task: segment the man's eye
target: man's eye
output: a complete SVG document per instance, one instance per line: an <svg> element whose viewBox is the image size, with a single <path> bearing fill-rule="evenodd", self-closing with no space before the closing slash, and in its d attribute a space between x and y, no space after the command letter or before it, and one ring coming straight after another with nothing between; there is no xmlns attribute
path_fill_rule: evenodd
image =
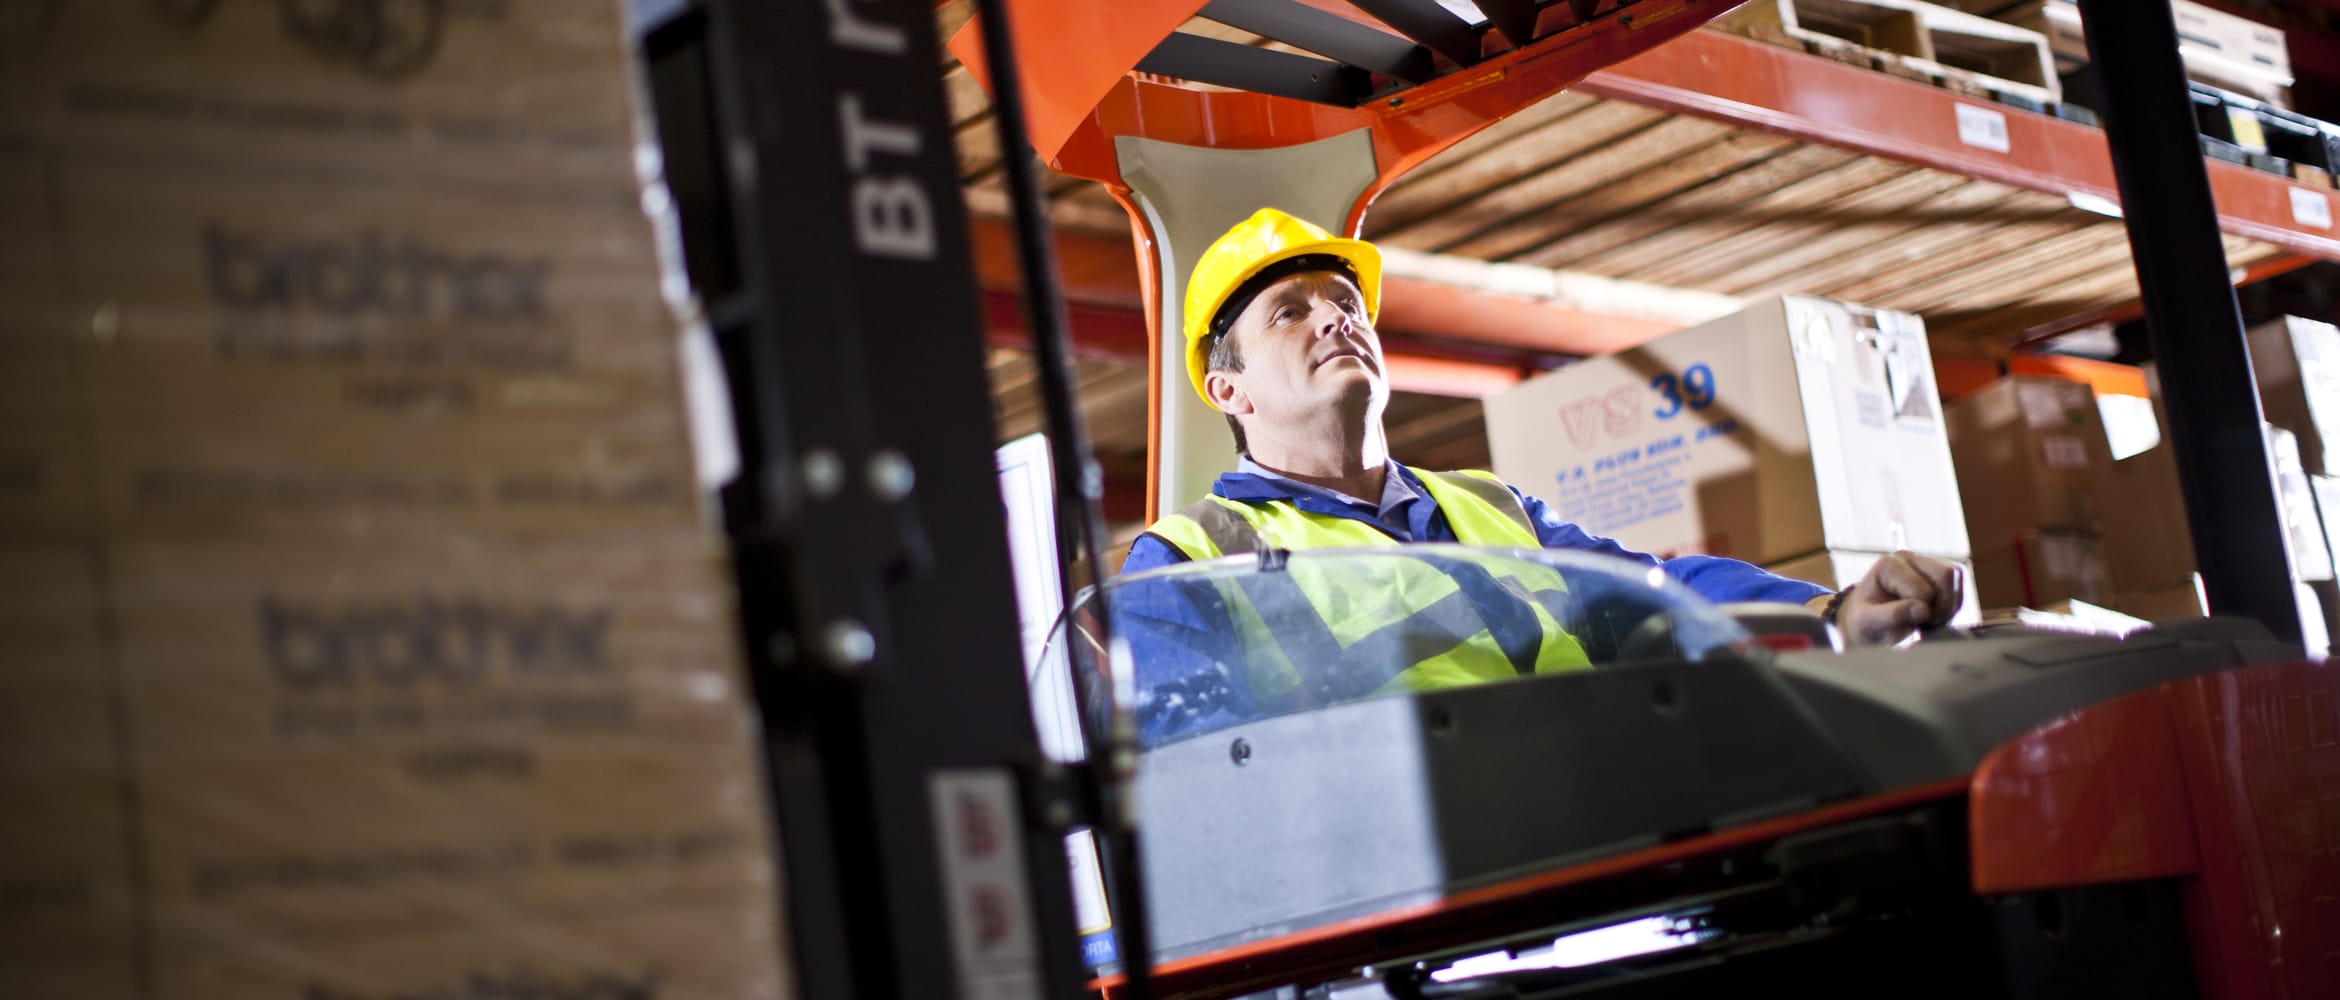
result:
<svg viewBox="0 0 2340 1000"><path fill-rule="evenodd" d="M1288 307L1284 307L1277 310L1274 316L1274 322L1281 324L1291 321L1297 315L1296 311Z"/></svg>

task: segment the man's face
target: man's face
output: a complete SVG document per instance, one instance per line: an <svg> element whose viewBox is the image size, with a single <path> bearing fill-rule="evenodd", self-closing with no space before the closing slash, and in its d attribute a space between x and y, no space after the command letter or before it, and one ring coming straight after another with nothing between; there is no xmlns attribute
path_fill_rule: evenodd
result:
<svg viewBox="0 0 2340 1000"><path fill-rule="evenodd" d="M1362 295L1350 278L1334 272L1306 272L1288 276L1265 289L1248 304L1229 330L1242 358L1242 372L1212 372L1208 388L1222 410L1272 424L1333 406L1370 408L1375 412L1387 401L1388 389L1377 334L1368 323Z"/></svg>

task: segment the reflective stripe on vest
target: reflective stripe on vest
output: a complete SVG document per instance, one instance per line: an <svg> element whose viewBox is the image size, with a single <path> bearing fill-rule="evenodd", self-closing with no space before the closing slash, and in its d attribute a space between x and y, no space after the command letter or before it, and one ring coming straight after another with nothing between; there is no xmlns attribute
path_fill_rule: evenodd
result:
<svg viewBox="0 0 2340 1000"><path fill-rule="evenodd" d="M1557 571L1523 562L1427 556L1388 560L1388 572L1360 576L1351 568L1300 560L1277 572L1249 574L1220 589L1244 642L1252 695L1264 709L1289 710L1342 701L1391 690L1421 690L1590 666L1580 644L1561 627L1552 609L1565 600L1566 587ZM1396 547L1401 543L1376 526L1351 518L1307 512L1287 501L1245 503L1212 495L1148 528L1194 561L1274 547L1291 550ZM1482 547L1540 548L1532 523L1515 493L1488 473L1412 471L1423 483L1461 543ZM1308 606L1314 615L1282 614L1272 629L1258 609L1287 609Z"/></svg>
<svg viewBox="0 0 2340 1000"><path fill-rule="evenodd" d="M1226 499L1213 494L1183 508L1147 529L1196 561L1259 550L1263 531L1273 547L1289 550L1358 547L1398 544L1396 540L1375 526L1352 519L1306 512L1282 500L1255 504ZM1432 472L1409 468L1424 485L1462 544L1485 547L1540 548L1540 539L1519 497L1490 473L1472 471Z"/></svg>

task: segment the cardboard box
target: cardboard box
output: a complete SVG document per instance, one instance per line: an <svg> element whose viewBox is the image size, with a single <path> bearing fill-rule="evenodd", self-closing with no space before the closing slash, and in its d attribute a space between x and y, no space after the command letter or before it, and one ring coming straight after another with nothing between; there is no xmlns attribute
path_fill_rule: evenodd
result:
<svg viewBox="0 0 2340 1000"><path fill-rule="evenodd" d="M1832 550L1815 553L1765 567L1771 572L1788 578L1807 581L1834 589L1840 589L1858 582L1881 557L1883 553ZM1982 605L1975 585L1973 563L1964 559L1951 559L1966 569L1966 591L1960 609L1951 624L1966 627L1980 623Z"/></svg>
<svg viewBox="0 0 2340 1000"><path fill-rule="evenodd" d="M2248 333L2252 366L2259 385L2263 419L2298 436L2300 454L2307 472L2317 475L2340 475L2340 329L2328 323L2288 316L2253 328Z"/></svg>
<svg viewBox="0 0 2340 1000"><path fill-rule="evenodd" d="M137 532L329 531L352 535L455 523L526 532L652 530L699 523L675 322L663 302L651 231L635 199L568 194L489 195L393 182L357 184L302 175L88 156L65 164L60 203L75 311L97 342L90 360L99 507L110 528Z"/></svg>
<svg viewBox="0 0 2340 1000"><path fill-rule="evenodd" d="M2171 448L2165 444L2114 464L2105 495L2119 497L2121 502L2105 506L2104 554L2118 598L2112 603L2116 609L2142 618L2171 617L2160 612L2201 604L2185 604L2186 594L2198 594L2195 554ZM2267 427L2268 447L2276 467L2269 471L2275 485L2296 584L2334 579L2335 565L2328 536L2323 533L2310 478L2300 471L2296 439L2279 428Z"/></svg>
<svg viewBox="0 0 2340 1000"><path fill-rule="evenodd" d="M97 550L88 544L45 544L0 542L0 817L0 911L0 997L132 996L136 963L135 900L122 733L115 710L118 692L103 643Z"/></svg>
<svg viewBox="0 0 2340 1000"><path fill-rule="evenodd" d="M2171 589L2190 579L2197 569L2188 520L2170 444L2165 443L2113 464L2103 495L2120 499L2102 507L2104 554L2116 591L2124 594L2156 592ZM2116 610L2135 612L2116 604Z"/></svg>
<svg viewBox="0 0 2340 1000"><path fill-rule="evenodd" d="M2336 570L2340 572L2340 477L2310 476L2309 481L2311 491L2316 501L2327 553Z"/></svg>
<svg viewBox="0 0 2340 1000"><path fill-rule="evenodd" d="M2009 376L1948 408L1949 437L1969 533L1976 552L2005 549L2027 532L2043 527L2091 531L2100 528L2098 492L2113 461L2092 388L2086 384L2028 376Z"/></svg>
<svg viewBox="0 0 2340 1000"><path fill-rule="evenodd" d="M2275 466L2276 479L2295 579L2310 582L2334 579L2334 565L2327 537L2317 510L2317 499L2308 477L2302 467L2297 439L2289 431L2269 427L2269 447Z"/></svg>
<svg viewBox="0 0 2340 1000"><path fill-rule="evenodd" d="M1979 550L1974 557L1975 585L1984 606L2050 609L2057 603L2075 600L2096 604L2110 604L2114 591L2099 537L2092 532L2036 530L2022 533L2010 543Z"/></svg>
<svg viewBox="0 0 2340 1000"><path fill-rule="evenodd" d="M2113 602L2113 607L2122 612L2151 622L2205 616L2210 613L2203 597L2198 576L2189 576L2187 580L2164 587L2120 593Z"/></svg>
<svg viewBox="0 0 2340 1000"><path fill-rule="evenodd" d="M57 235L51 228L51 175L48 158L31 151L0 149L0 358L0 454L0 538L45 539L84 533L92 525L94 460L88 417L87 338L76 336L63 309Z"/></svg>
<svg viewBox="0 0 2340 1000"><path fill-rule="evenodd" d="M2252 87L2270 85L2288 88L2294 81L2284 30L2233 15L2187 0L2173 0L2172 7L2180 40L2180 49L2190 76L2211 81L2232 80Z"/></svg>
<svg viewBox="0 0 2340 1000"><path fill-rule="evenodd" d="M146 848L144 866L158 929L232 925L238 933L337 940L504 920L588 917L687 902L769 899L773 881L755 724L738 666L729 576L713 541L687 532L609 540L518 541L448 532L431 541L369 546L215 540L137 540L112 545L108 561Z"/></svg>
<svg viewBox="0 0 2340 1000"><path fill-rule="evenodd" d="M240 935L231 927L213 925L165 935L158 950L155 1000L390 1000L394 998L513 998L620 1000L780 1000L793 994L794 984L780 976L772 905L764 901L741 901L649 907L626 912L534 921L486 911L458 925L417 926L397 932L344 939L298 939L295 948L279 937Z"/></svg>
<svg viewBox="0 0 2340 1000"><path fill-rule="evenodd" d="M44 16L0 16L0 52L10 56L0 105L0 132L21 131L56 149L112 151L247 164L303 164L357 175L431 177L496 183L517 194L545 188L623 190L634 187L631 88L622 3L595 0L463 0L367 4L361 14L335 3L282 3L265 0L74 0L70 3L8 5L46 11Z"/></svg>
<svg viewBox="0 0 2340 1000"><path fill-rule="evenodd" d="M1666 555L1705 552L1767 565L1824 549L1883 551L1904 549L1964 557L1968 540L1922 325L1918 317L1791 295L1611 356L1586 359L1485 400L1493 463L1503 479L1552 503L1563 517L1633 549Z"/></svg>
<svg viewBox="0 0 2340 1000"><path fill-rule="evenodd" d="M2098 412L2115 461L2126 459L2158 445L2163 440L2160 417L2154 402L2150 397L2107 393L2097 396Z"/></svg>
<svg viewBox="0 0 2340 1000"><path fill-rule="evenodd" d="M2300 619L2302 636L2301 644L2309 656L2321 659L2329 654L2331 643L2330 625L2326 613L2326 595L2318 589L2318 584L2296 580L2293 585L2295 601Z"/></svg>
<svg viewBox="0 0 2340 1000"><path fill-rule="evenodd" d="M2182 56L2190 78L2260 94L2287 89L2293 82L2284 31L2185 0L2173 0ZM2081 15L2076 0L2036 0L1994 13L1997 19L2044 34L2062 72L2071 72L2090 63Z"/></svg>
<svg viewBox="0 0 2340 1000"><path fill-rule="evenodd" d="M699 519L672 316L635 173L630 60L616 0L444 0L358 4L249 0L75 0L0 5L0 386L0 816L0 997L369 998L436 996L785 996L788 990L762 767L738 666L730 573ZM62 534L79 541L45 550L23 540Z"/></svg>

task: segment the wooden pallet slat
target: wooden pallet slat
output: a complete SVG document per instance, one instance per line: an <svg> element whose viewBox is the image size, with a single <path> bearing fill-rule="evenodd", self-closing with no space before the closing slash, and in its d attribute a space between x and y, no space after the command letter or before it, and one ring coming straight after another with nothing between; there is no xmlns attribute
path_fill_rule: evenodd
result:
<svg viewBox="0 0 2340 1000"><path fill-rule="evenodd" d="M997 172L1000 164L996 122L988 110L954 130L953 141L962 183L979 182Z"/></svg>
<svg viewBox="0 0 2340 1000"><path fill-rule="evenodd" d="M2000 304L1991 310L1958 317L1946 325L1951 335L1981 341L2004 355L2011 339L2076 316L2101 315L2119 308L2134 309L2140 294L2133 264L2125 255L2117 255L2099 272L2061 282L2053 287ZM2279 246L2229 234L2223 240L2231 267L2246 268L2286 252Z"/></svg>
<svg viewBox="0 0 2340 1000"><path fill-rule="evenodd" d="M1477 233L1515 219L1521 215L1626 176L1655 163L1715 141L1730 133L1729 127L1705 119L1677 116L1485 193L1405 230L1404 239L1418 246L1433 247L1443 252Z"/></svg>
<svg viewBox="0 0 2340 1000"><path fill-rule="evenodd" d="M1613 180L1598 180L1543 205L1524 210L1448 248L1448 253L1494 260L1509 260L1578 231L1619 219L1687 189L1778 153L1789 144L1777 137L1726 129L1625 171Z"/></svg>
<svg viewBox="0 0 2340 1000"><path fill-rule="evenodd" d="M1829 292L1829 296L1879 306L1895 290L1917 286L2004 255L2041 240L2047 239L2087 224L2087 219L2067 206L2061 204L2027 218L1978 220L1971 230L1959 227L1966 238L1917 260L1890 268Z"/></svg>
<svg viewBox="0 0 2340 1000"><path fill-rule="evenodd" d="M1971 308L1973 303L1986 302L2000 306L2047 298L2086 295L2093 281L2111 288L2134 287L2134 270L2125 230L2114 224L2082 230L2094 238L2083 249L2036 258L2004 277L1983 286L1971 288L1953 303L1958 308ZM2079 243L2079 234L2074 234L2073 243Z"/></svg>
<svg viewBox="0 0 2340 1000"><path fill-rule="evenodd" d="M2047 105L2061 101L2061 88L2048 38L2039 32L1919 0L1757 0L1712 21L1714 28L1778 45L1798 48L1833 59L1973 93L2004 93Z"/></svg>
<svg viewBox="0 0 2340 1000"><path fill-rule="evenodd" d="M1870 190L1872 204L1835 207L1820 217L1822 224L1804 238L1737 263L1729 273L1710 280L1718 289L1734 295L1751 296L1813 291L1811 285L1781 283L1782 276L1819 271L1817 281L1830 282L1830 275L1868 270L1876 248L1947 218L1956 218L1991 202L2000 192L1966 182L1964 178L1923 170ZM1882 201L1887 196L1903 200L1898 205Z"/></svg>
<svg viewBox="0 0 2340 1000"><path fill-rule="evenodd" d="M1854 157L1838 167L1805 177L1705 219L1639 242L1616 253L1583 262L1582 269L1598 274L1667 285L1666 276L1685 265L1706 259L1713 248L1740 234L1797 218L1836 199L1907 174L1916 168L1877 159Z"/></svg>
<svg viewBox="0 0 2340 1000"><path fill-rule="evenodd" d="M2126 234L2118 225L2104 226L2085 221L2049 236L2024 240L2008 250L1964 268L1918 284L1895 289L1880 297L1875 304L1920 314L1954 307L1955 303L1983 297L1990 301L2004 301L2020 282L2035 281L2043 271L2063 271L2072 260L2103 252L2126 253Z"/></svg>
<svg viewBox="0 0 2340 1000"><path fill-rule="evenodd" d="M951 122L954 127L961 126L990 111L991 101L989 94L966 68L958 66L943 74L943 84Z"/></svg>
<svg viewBox="0 0 2340 1000"><path fill-rule="evenodd" d="M1519 151L1533 150L1540 140L1530 136L1552 123L1573 116L1603 102L1589 95L1565 90L1511 114L1460 141L1404 175L1374 203L1374 211L1397 215L1390 211L1393 204L1401 205L1425 195L1405 193L1414 189L1440 186L1470 188L1472 184L1437 179L1450 172L1477 169L1474 165L1503 149ZM1531 152L1515 152L1511 155L1537 155Z"/></svg>
<svg viewBox="0 0 2340 1000"><path fill-rule="evenodd" d="M1556 268L1589 267L1594 259L1617 260L1619 255L1643 240L1687 226L1802 179L1843 166L1857 158L1857 154L1828 147L1795 144L1775 156L1763 158L1643 206L1631 214L1588 227L1532 249L1515 254L1513 260Z"/></svg>
<svg viewBox="0 0 2340 1000"><path fill-rule="evenodd" d="M1721 139L1661 163L1649 165L1625 177L1521 215L1451 248L1452 254L1514 260L1523 252L1547 246L1572 234L1631 216L1669 197L1783 152L1792 145L1790 140L1761 133L1734 131Z"/></svg>
<svg viewBox="0 0 2340 1000"><path fill-rule="evenodd" d="M2052 289L2019 299L1960 310L1940 312L1929 324L1929 338L1937 337L1947 347L1982 356L2004 357L2016 346L2014 340L2033 329L2078 315L2098 315L2137 303L2139 292L2133 269L2124 261L2063 283Z"/></svg>
<svg viewBox="0 0 2340 1000"><path fill-rule="evenodd" d="M1792 288L1831 297L1841 297L1838 290L1894 269L1921 263L2011 222L2039 214L2024 207L2029 204L2022 192L1988 182L1972 181L1944 198L1956 197L1955 209L1950 205L1937 206L1946 214L1863 248L1855 267L1844 266L1845 262L1822 262L1771 276L1763 290L1747 294L1771 294L1776 289Z"/></svg>
<svg viewBox="0 0 2340 1000"><path fill-rule="evenodd" d="M1935 171L1911 170L1799 215L1714 244L1701 255L1683 258L1668 278L1669 282L1737 295L1751 266L1760 267L1784 255L1799 254L1844 228L1900 217L1940 193L1958 186L1962 179Z"/></svg>
<svg viewBox="0 0 2340 1000"><path fill-rule="evenodd" d="M1415 248L1421 241L1410 242L1407 230L1455 206L1499 189L1518 178L1647 127L1667 117L1664 113L1620 102L1598 102L1587 100L1575 110L1504 137L1497 143L1473 150L1449 168L1396 184L1376 200L1366 214L1367 237Z"/></svg>

